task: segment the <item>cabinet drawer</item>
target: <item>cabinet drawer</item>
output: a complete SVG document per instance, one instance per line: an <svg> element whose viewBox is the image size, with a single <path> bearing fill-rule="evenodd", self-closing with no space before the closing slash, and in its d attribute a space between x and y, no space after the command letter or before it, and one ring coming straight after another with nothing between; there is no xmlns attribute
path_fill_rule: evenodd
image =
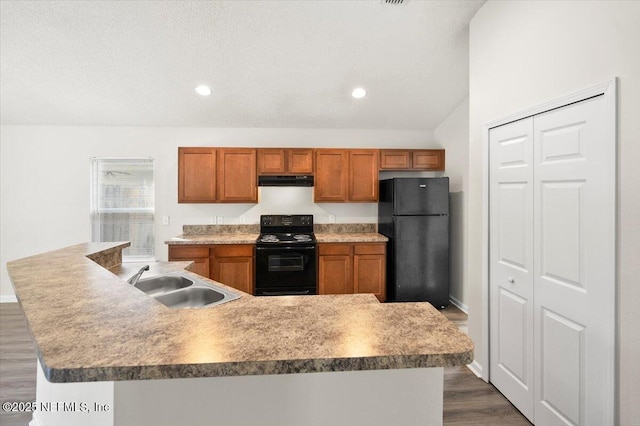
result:
<svg viewBox="0 0 640 426"><path fill-rule="evenodd" d="M356 255L377 254L385 254L385 243L373 243L371 244L355 244L355 248L354 250Z"/></svg>
<svg viewBox="0 0 640 426"><path fill-rule="evenodd" d="M210 255L216 257L252 257L254 252L254 245L242 245L227 244L211 247Z"/></svg>
<svg viewBox="0 0 640 426"><path fill-rule="evenodd" d="M318 251L319 255L351 255L351 244L318 244Z"/></svg>
<svg viewBox="0 0 640 426"><path fill-rule="evenodd" d="M169 260L176 259L192 260L199 258L209 258L209 250L208 246L169 246Z"/></svg>

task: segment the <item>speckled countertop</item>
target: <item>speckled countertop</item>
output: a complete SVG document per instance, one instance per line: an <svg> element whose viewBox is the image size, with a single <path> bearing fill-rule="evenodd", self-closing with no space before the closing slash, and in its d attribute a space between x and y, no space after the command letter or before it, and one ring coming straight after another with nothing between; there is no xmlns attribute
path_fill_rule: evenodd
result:
<svg viewBox="0 0 640 426"><path fill-rule="evenodd" d="M228 244L255 244L259 234L259 225L183 225L183 234L165 241L169 245L187 245L200 244L205 245ZM387 242L388 238L376 232L376 224L350 224L314 224L314 233L318 242L323 243L376 242Z"/></svg>
<svg viewBox="0 0 640 426"><path fill-rule="evenodd" d="M205 245L228 244L255 244L258 234L239 234L231 233L227 234L219 233L221 234L199 235L180 235L164 242L169 245L189 245L200 244ZM344 243L353 242L386 242L389 238L377 233L315 233L318 243L323 243L340 242Z"/></svg>
<svg viewBox="0 0 640 426"><path fill-rule="evenodd" d="M169 245L187 245L200 244L205 245L228 244L255 244L259 234L231 233L217 233L213 234L184 234L170 239L164 242Z"/></svg>
<svg viewBox="0 0 640 426"><path fill-rule="evenodd" d="M473 345L469 338L428 303L381 304L371 295L254 297L243 293L241 298L215 307L196 309L170 309L129 285L124 279L132 272L117 265L119 251L128 243L87 243L9 262L7 266L16 294L27 319L45 375L53 382L72 382L250 375L431 367L469 364L473 358ZM184 267L188 262L153 265L158 273ZM105 267L125 276L120 278Z"/></svg>

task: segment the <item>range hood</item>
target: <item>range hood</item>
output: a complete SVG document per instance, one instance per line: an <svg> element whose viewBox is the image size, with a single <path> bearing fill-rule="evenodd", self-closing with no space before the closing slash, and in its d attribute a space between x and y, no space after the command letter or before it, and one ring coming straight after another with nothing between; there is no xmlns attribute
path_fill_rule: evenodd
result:
<svg viewBox="0 0 640 426"><path fill-rule="evenodd" d="M310 175L291 175L287 176L283 175L272 175L268 176L258 176L258 186L287 186L310 187L314 185L314 177Z"/></svg>

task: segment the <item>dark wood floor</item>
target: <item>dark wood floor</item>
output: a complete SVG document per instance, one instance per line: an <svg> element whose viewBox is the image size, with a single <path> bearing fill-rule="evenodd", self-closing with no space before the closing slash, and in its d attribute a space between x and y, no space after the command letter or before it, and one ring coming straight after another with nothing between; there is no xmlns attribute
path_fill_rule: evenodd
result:
<svg viewBox="0 0 640 426"><path fill-rule="evenodd" d="M494 426L531 425L492 385L480 380L466 367L453 367L444 369L444 425L490 425ZM0 303L0 403L9 402L26 402L35 400L36 357L35 348L24 317L17 303ZM0 410L0 425L9 426L26 426L31 419L31 413L8 413ZM466 332L467 315L452 305L441 312Z"/></svg>

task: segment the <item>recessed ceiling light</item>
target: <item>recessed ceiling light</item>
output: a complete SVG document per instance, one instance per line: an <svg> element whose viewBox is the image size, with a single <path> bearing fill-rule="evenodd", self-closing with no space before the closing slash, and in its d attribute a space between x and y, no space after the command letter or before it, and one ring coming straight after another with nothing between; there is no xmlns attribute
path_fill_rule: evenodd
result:
<svg viewBox="0 0 640 426"><path fill-rule="evenodd" d="M199 95L204 96L208 96L212 94L212 90L207 86L205 85L201 85L197 87L196 86L195 90Z"/></svg>
<svg viewBox="0 0 640 426"><path fill-rule="evenodd" d="M366 90L362 88L358 87L359 88L355 88L352 92L352 96L357 99L362 98L367 94Z"/></svg>

